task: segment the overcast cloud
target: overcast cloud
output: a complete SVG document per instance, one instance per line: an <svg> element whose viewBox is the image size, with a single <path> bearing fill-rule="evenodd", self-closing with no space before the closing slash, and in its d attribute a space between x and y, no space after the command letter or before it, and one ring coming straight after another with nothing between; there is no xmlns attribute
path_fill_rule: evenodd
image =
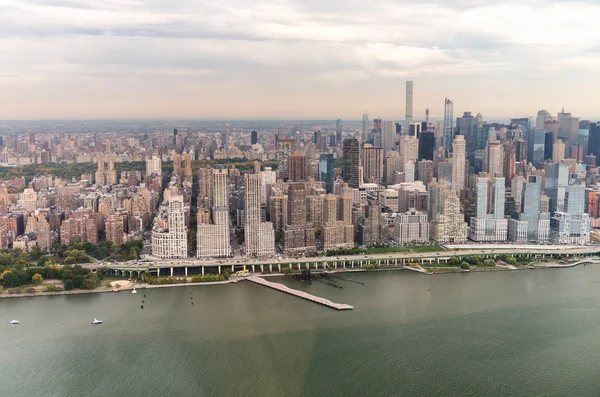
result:
<svg viewBox="0 0 600 397"><path fill-rule="evenodd" d="M404 81L415 81L415 116L423 116L426 106L441 118L443 101L446 95L455 101L455 113L467 110L481 113L488 119L535 114L542 107L554 113L563 107L582 117L600 116L598 93L600 89L600 6L597 1L560 1L422 0L365 2L357 0L220 0L216 1L188 0L0 0L0 119L37 118L184 117L212 117L233 118L252 117L359 118L366 108L373 117L404 118Z"/></svg>

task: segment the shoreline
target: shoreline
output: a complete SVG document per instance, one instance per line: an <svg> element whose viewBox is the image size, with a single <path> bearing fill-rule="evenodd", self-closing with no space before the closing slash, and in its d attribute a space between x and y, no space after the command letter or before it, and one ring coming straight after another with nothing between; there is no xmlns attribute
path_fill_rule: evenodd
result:
<svg viewBox="0 0 600 397"><path fill-rule="evenodd" d="M427 271L427 268L421 268L424 272L415 268L401 267L390 267L375 269L347 269L319 271L314 273L326 273L330 274L343 273L377 272L388 271L407 270L426 275L435 275L469 273L477 273L500 272L511 271L534 270L556 269L563 268L571 268L579 266L579 263L564 265L560 265L555 263L551 263L546 266L535 267L530 265L513 269L503 267L485 268L474 270L466 270L458 268L442 267L430 267L433 269L448 269L448 271ZM222 281L188 283L166 284L159 285L139 284L134 284L114 291L113 289L78 290L51 292L21 293L17 294L10 294L6 293L0 294L0 299L53 296L91 294L130 291L134 289L138 290L159 288L216 285L234 284L246 278L236 278ZM257 273L256 275L263 278L287 276L290 274L282 273L273 273L263 274Z"/></svg>

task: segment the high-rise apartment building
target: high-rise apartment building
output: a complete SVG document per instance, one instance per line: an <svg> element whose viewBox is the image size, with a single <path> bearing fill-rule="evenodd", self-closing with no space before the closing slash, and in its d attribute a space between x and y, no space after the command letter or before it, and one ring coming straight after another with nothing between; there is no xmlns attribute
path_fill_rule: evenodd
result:
<svg viewBox="0 0 600 397"><path fill-rule="evenodd" d="M296 139L284 139L280 138L279 140L278 159L279 165L278 169L282 178L287 180L288 176L288 159L295 150L296 146Z"/></svg>
<svg viewBox="0 0 600 397"><path fill-rule="evenodd" d="M261 188L260 175L256 173L244 173L245 191L244 230L246 255L251 256L262 256L273 255L275 251L275 239L273 225L271 222L261 222Z"/></svg>
<svg viewBox="0 0 600 397"><path fill-rule="evenodd" d="M489 180L487 177L478 177L476 187L475 216L471 218L471 222L468 235L470 239L477 242L497 242L506 241L508 230L508 221L504 218L505 202L505 183L504 178L493 178L492 192L490 203L488 198ZM487 210L489 206L491 211Z"/></svg>
<svg viewBox="0 0 600 397"><path fill-rule="evenodd" d="M152 255L156 257L166 259L187 258L187 227L185 221L185 213L183 196L179 195L172 195L169 199L167 218L168 222L168 229L159 228L155 228L152 233Z"/></svg>
<svg viewBox="0 0 600 397"><path fill-rule="evenodd" d="M566 190L565 199L565 212L558 211L554 213L550 221L550 233L551 241L556 244L589 244L591 224L589 214L585 213L585 187L580 185L575 186L568 186Z"/></svg>
<svg viewBox="0 0 600 397"><path fill-rule="evenodd" d="M459 195L465 189L466 185L466 142L463 135L457 135L454 140L453 144L452 161L452 190L456 191Z"/></svg>
<svg viewBox="0 0 600 397"><path fill-rule="evenodd" d="M228 172L226 167L218 165L212 170L213 192L212 224L207 220L205 216L201 216L199 211L197 235L197 257L226 257L231 255L231 251L229 227L229 213Z"/></svg>
<svg viewBox="0 0 600 397"><path fill-rule="evenodd" d="M150 157L146 157L146 176L150 176L155 173L159 175L162 175L162 169L161 158L158 156L154 156Z"/></svg>
<svg viewBox="0 0 600 397"><path fill-rule="evenodd" d="M350 187L354 188L358 188L362 181L359 180L360 154L360 147L357 139L349 138L351 139L345 139L343 143L343 178L345 182L347 182Z"/></svg>
<svg viewBox="0 0 600 397"><path fill-rule="evenodd" d="M406 126L408 126L412 123L413 115L413 87L414 89L413 81L407 81L406 84L406 113L405 111L406 119Z"/></svg>
<svg viewBox="0 0 600 397"><path fill-rule="evenodd" d="M383 149L380 147L374 147L370 144L364 144L362 150L362 164L364 180L360 182L375 183L381 183L383 180Z"/></svg>
<svg viewBox="0 0 600 397"><path fill-rule="evenodd" d="M523 184L522 195L516 199L521 199L520 211L514 211L508 222L508 237L510 241L522 243L533 242L546 243L549 238L550 219L549 214L541 209L541 186L542 178L539 176L530 176L528 181Z"/></svg>
<svg viewBox="0 0 600 397"><path fill-rule="evenodd" d="M284 227L284 249L286 252L307 251L315 251L315 240L314 225L307 222L307 195L305 183L290 183L288 193L288 207L287 222Z"/></svg>
<svg viewBox="0 0 600 397"><path fill-rule="evenodd" d="M437 183L433 183L428 186L430 221L430 239L437 244L461 244L467 241L468 225L461 210L460 199L457 192L448 188L448 187Z"/></svg>

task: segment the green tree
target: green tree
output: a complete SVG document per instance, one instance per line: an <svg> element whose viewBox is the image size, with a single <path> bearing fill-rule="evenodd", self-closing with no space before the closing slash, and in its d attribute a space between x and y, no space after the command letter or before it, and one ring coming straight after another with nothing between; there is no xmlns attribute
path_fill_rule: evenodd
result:
<svg viewBox="0 0 600 397"><path fill-rule="evenodd" d="M87 279L83 280L81 287L84 289L88 290L92 290L96 288L97 285L96 284L92 279Z"/></svg>
<svg viewBox="0 0 600 397"><path fill-rule="evenodd" d="M64 290L67 291L73 290L74 286L73 281L74 280L68 279L64 281Z"/></svg>
<svg viewBox="0 0 600 397"><path fill-rule="evenodd" d="M517 261L516 258L512 257L508 257L510 258L507 258L506 262L511 265L515 266L517 265Z"/></svg>
<svg viewBox="0 0 600 397"><path fill-rule="evenodd" d="M462 262L460 266L461 269L465 270L469 270L470 268L470 267L469 263L465 262Z"/></svg>
<svg viewBox="0 0 600 397"><path fill-rule="evenodd" d="M483 265L487 267L492 267L496 266L496 262L492 259L486 259L483 261Z"/></svg>
<svg viewBox="0 0 600 397"><path fill-rule="evenodd" d="M20 280L18 276L15 272L9 271L11 272L6 272L3 276L2 282L5 287L10 288L18 287L20 285Z"/></svg>
<svg viewBox="0 0 600 397"><path fill-rule="evenodd" d="M38 273L36 273L32 276L31 281L35 284L41 284L43 281L43 277Z"/></svg>
<svg viewBox="0 0 600 397"><path fill-rule="evenodd" d="M82 284L84 280L84 276L82 275L75 275L73 278L73 282L74 288L82 288Z"/></svg>

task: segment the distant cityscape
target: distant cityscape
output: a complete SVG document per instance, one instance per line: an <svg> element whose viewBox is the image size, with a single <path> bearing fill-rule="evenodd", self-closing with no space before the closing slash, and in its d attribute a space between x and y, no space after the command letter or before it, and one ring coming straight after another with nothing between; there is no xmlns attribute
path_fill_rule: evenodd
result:
<svg viewBox="0 0 600 397"><path fill-rule="evenodd" d="M56 243L67 245L73 241L122 243L137 240L145 241L142 256L147 259L270 257L277 255L312 255L357 247L383 247L480 242L492 243L589 244L593 228L600 227L600 190L597 162L600 155L600 123L579 119L563 109L555 115L541 109L535 118L514 118L508 123L486 122L481 114L466 112L455 118L453 100L445 98L443 120L434 120L427 108L425 120L414 120L412 104L415 86L407 81L405 120L382 120L365 113L360 122L259 122L180 122L175 125L164 122L79 123L77 128L46 122L23 133L23 126L0 123L0 164L6 167L56 163L70 164L97 163L97 169L74 178L39 173L31 181L21 177L3 180L0 186L0 248L51 249ZM116 172L116 163L145 162L145 169Z"/></svg>

